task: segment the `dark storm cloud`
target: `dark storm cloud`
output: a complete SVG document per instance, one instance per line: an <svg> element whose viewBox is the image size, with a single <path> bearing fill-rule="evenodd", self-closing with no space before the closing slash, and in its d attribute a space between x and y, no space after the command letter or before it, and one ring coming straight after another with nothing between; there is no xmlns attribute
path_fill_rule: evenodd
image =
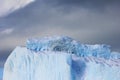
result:
<svg viewBox="0 0 120 80"><path fill-rule="evenodd" d="M114 4L115 6L116 4L119 5L120 4L120 0L45 0L43 1L49 4L52 4L58 6L58 5L61 6L59 5L72 7L75 6L79 7L77 6L79 6L87 8L94 8L92 9L98 8L102 8L102 9L106 7L108 5Z"/></svg>
<svg viewBox="0 0 120 80"><path fill-rule="evenodd" d="M93 29L98 28L98 29L102 27L107 27L110 25L104 26L107 24L103 25L100 25L106 23L108 21L107 25L108 24L112 22L107 20L110 20L103 18L106 17L108 13L108 17L111 16L113 16L113 18L111 17L109 18L113 20L116 17L118 17L117 20L118 18L117 22L118 20L119 22L119 15L115 16L117 15L113 13L114 15L109 14L109 11L105 13L99 14L101 13L95 13L90 11L91 9L90 10L83 8L79 6L77 7L81 10L78 10L70 9L70 12L66 13L67 12L62 9L65 8L67 9L70 8L63 5L76 6L74 5L79 4L85 6L86 6L90 4L95 7L92 8L96 8L96 6L97 5L102 5L100 6L101 8L103 4L104 5L118 3L120 2L116 0L108 0L110 1L104 0L85 0L51 0L47 1L49 0L40 1L42 0L37 0L37 1L23 9L21 9L1 19L0 20L0 24L5 25L5 27L15 28L15 32L13 34L21 36L20 35L24 36L23 35L23 34L27 36L33 34L33 32L35 33L40 32L40 33L44 31L50 27L53 29L57 27L60 27L64 29L68 29L68 28L72 30L73 29L77 29L75 30L82 29ZM60 5L56 5L56 7L50 5L54 3L58 4L62 4ZM97 16L99 16L104 17L98 21ZM95 26L99 26L96 24L100 24L99 28ZM111 27L111 29L117 25L118 23L116 25ZM85 5L85 3L89 3L87 4ZM48 2L47 3L47 4L44 3ZM114 9L111 10L114 11ZM113 22L114 24L116 23L114 22ZM97 4L95 5L92 4ZM89 20L92 19L94 20ZM35 30L33 29L36 28ZM116 11L115 13L117 13ZM21 30L22 28L22 32ZM62 7L59 7L60 6ZM118 9L119 11L119 8ZM99 18L101 17L98 17Z"/></svg>
<svg viewBox="0 0 120 80"><path fill-rule="evenodd" d="M59 7L57 7L61 5L58 5L57 4L61 4L62 8L66 8L67 8L66 10L70 7L63 6L66 5L75 6L77 4L81 4L79 5L83 6L81 5L86 6L90 4L95 7L92 8L98 8L95 6L100 5L102 5L99 7L102 7L103 3L106 7L108 3L109 4L114 4L114 3L118 4L120 1L118 0L108 0L110 1L106 0L43 0L45 1L40 0L36 0L36 2L32 4L31 4L25 8L15 12L8 16L2 19L0 19L0 23L2 24L6 24L7 21L7 27L10 24L9 28L10 27L16 26L16 27L21 29L22 27L25 28L33 26L36 26L40 24L41 25L45 25L47 23L51 22L50 20L54 18L58 19L58 21L57 19L58 23L60 23L60 19L59 18L62 16L64 16L64 13L66 15L64 12L66 11L62 10L61 11L61 6L59 9ZM54 3L56 3L56 9L55 7L54 9L54 6L49 5ZM73 9L70 10L72 11L66 14L73 13L74 13L75 10ZM47 1L48 5L44 3L46 3ZM84 3L89 3L85 5ZM77 8L81 9L81 7L76 8L79 9ZM79 18L79 14L77 14L78 16ZM43 29L45 28L40 27ZM97 5L92 5L95 4ZM62 5L63 4L65 5ZM119 8L118 9L119 11ZM86 15L86 12L85 13ZM78 22L79 24L79 21ZM77 22L76 23L77 25Z"/></svg>
<svg viewBox="0 0 120 80"><path fill-rule="evenodd" d="M84 10L84 8L79 12L80 11L76 11L72 9L71 8L71 12L67 13L63 13L65 12L58 9L60 8L54 8L53 6L49 5L43 5L42 7L42 1L39 0L37 1L33 4L31 4L25 8L15 12L8 16L0 20L1 24L5 24L6 26L13 27L16 29L15 33L20 33L20 35L24 34L25 35L27 34L28 36L31 32L32 34L34 31L34 28L36 28L36 30L39 30L34 32L37 33L35 32L41 31L39 32L46 30L48 28L50 28L45 24L50 24L48 25L53 27L51 28L56 28L58 25L63 28L66 29L76 29L76 30L80 28L91 29L97 28L95 24L91 21L93 21L97 22L99 24L101 23L99 23L101 20L90 20L92 16L92 19L94 19L94 17L99 16L99 14L94 16L94 14L91 15L91 12ZM97 1L93 2L95 1L90 1L86 0L88 1L74 0L76 1L71 0L67 0L63 1L59 0L53 1L55 0L50 0L51 3L57 1L57 3L66 4L66 5L69 4L75 4L90 3L94 3ZM100 1L100 2L104 2L107 3L107 1ZM108 2L109 3L113 2L113 0ZM91 22L95 25L91 25L92 24L88 22ZM85 23L90 24L90 26L86 25L87 24ZM83 16L81 19L80 15L80 13L82 17ZM106 16L107 15L103 15L102 17ZM67 6L62 6L63 8ZM74 20L72 21L73 20L68 20L70 19L69 18ZM97 2L100 4L99 1ZM79 7L80 9L82 8L80 7ZM69 19L64 19L67 18ZM95 5L94 7L96 7ZM106 12L105 14L107 14ZM110 16L112 16L111 14ZM98 22L96 21L100 21ZM104 27L103 25L102 27ZM29 30L28 28L29 26ZM21 30L22 28L22 32ZM116 0L115 1L116 3ZM74 16L75 15L77 16ZM104 18L103 19L104 21ZM36 27L37 26L39 27Z"/></svg>
<svg viewBox="0 0 120 80"><path fill-rule="evenodd" d="M75 6L76 4L82 4L86 6L88 4L88 5L90 4L94 6L94 5L107 5L107 4L111 4L112 3L113 4L113 3L117 3L120 2L119 0L57 0L59 3L61 3L61 4L74 4ZM53 0L56 1L56 0ZM86 4L86 5L85 4Z"/></svg>

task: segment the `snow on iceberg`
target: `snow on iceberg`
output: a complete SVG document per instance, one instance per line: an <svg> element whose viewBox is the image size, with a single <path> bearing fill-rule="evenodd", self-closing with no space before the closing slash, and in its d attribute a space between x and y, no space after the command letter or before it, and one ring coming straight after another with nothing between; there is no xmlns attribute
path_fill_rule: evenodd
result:
<svg viewBox="0 0 120 80"><path fill-rule="evenodd" d="M27 42L26 47L18 47L11 53L6 62L4 68L4 73L3 80L119 80L120 78L120 60L119 53L110 51L109 46L105 45L91 45L81 44L80 42L76 41L71 38L64 36L60 36L56 37L47 37L40 39L31 39L27 40Z"/></svg>

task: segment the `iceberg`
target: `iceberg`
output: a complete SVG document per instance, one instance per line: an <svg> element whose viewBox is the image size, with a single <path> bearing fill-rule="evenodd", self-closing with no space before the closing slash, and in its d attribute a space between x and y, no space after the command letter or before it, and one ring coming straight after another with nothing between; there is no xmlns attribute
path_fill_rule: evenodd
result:
<svg viewBox="0 0 120 80"><path fill-rule="evenodd" d="M21 46L16 47L13 51L9 56L4 66L3 80L119 80L120 78L120 53L116 52L111 52L110 47L109 45L101 44L103 45L95 44L97 45L92 45L82 44L79 42L69 37L65 36L56 36L52 37L46 37L41 39L39 38L28 39L26 43L26 47L19 47Z"/></svg>

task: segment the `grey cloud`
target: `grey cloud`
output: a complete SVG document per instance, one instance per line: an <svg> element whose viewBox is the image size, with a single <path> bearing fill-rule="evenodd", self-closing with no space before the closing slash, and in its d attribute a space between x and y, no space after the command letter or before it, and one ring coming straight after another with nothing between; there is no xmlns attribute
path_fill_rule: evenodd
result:
<svg viewBox="0 0 120 80"><path fill-rule="evenodd" d="M120 4L120 0L44 0L45 3L51 4L55 6L59 6L57 5L62 6L64 6L69 7L67 9L74 7L80 7L81 5L81 7L95 9L95 10L99 9L98 12L100 9L104 9L106 6L111 5L119 5Z"/></svg>
<svg viewBox="0 0 120 80"><path fill-rule="evenodd" d="M0 61L4 61L8 56L10 54L11 50L9 50L5 49L7 50L2 50L0 56Z"/></svg>
<svg viewBox="0 0 120 80"><path fill-rule="evenodd" d="M12 50L11 49L8 49L0 51L0 67L3 67L5 62L7 58L10 54Z"/></svg>

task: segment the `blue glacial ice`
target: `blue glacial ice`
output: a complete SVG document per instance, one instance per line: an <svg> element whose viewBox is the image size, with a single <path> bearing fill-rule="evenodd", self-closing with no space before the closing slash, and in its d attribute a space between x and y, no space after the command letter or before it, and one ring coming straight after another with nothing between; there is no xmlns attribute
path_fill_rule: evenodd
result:
<svg viewBox="0 0 120 80"><path fill-rule="evenodd" d="M26 47L19 47L19 46L15 48L8 58L4 66L4 69L3 80L119 80L120 78L120 56L118 52L111 52L110 50L110 46L104 44L100 45L96 44L97 45L91 45L81 44L80 42L76 41L71 38L64 36L60 36L56 37L47 37L40 39L39 38L35 39L28 39L27 42Z"/></svg>
<svg viewBox="0 0 120 80"><path fill-rule="evenodd" d="M87 56L91 56L104 58L109 59L111 54L110 46L108 45L103 44L101 45L98 44L94 45L81 44L80 42L76 41L73 39L69 37L65 36L59 36L55 37L47 37L40 39L38 38L34 39L36 38L32 39L28 39L26 45L28 49L38 52L41 51L50 51L65 52L71 54L75 54L81 57ZM113 56L112 58L114 58Z"/></svg>

